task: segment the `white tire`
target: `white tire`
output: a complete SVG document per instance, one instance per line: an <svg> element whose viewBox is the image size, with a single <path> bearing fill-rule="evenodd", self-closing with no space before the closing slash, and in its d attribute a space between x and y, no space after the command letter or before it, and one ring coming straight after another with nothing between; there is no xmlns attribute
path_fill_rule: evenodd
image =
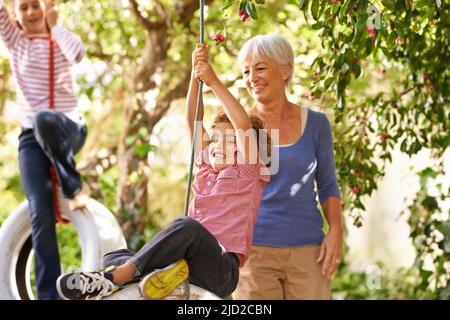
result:
<svg viewBox="0 0 450 320"><path fill-rule="evenodd" d="M31 227L27 201L24 201L12 212L1 226L0 233L0 300L34 299L30 283L31 249ZM108 252L126 247L126 242L120 227L112 213L101 204L93 199L90 199L84 211L76 211L64 217L72 222L78 234L79 242L81 246L82 260L81 271L93 271L100 268L103 255Z"/></svg>
<svg viewBox="0 0 450 320"><path fill-rule="evenodd" d="M105 300L144 300L144 298L140 292L138 283L128 285L123 289L103 299ZM190 295L189 300L222 300L220 297L204 289L194 285L190 283ZM174 289L174 291L163 300L185 300L184 290L184 284L182 284Z"/></svg>

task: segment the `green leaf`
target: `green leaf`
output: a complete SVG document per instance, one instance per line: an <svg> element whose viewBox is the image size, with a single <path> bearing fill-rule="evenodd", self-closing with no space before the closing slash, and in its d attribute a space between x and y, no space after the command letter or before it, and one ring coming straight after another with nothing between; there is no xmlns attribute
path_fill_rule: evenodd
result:
<svg viewBox="0 0 450 320"><path fill-rule="evenodd" d="M356 27L356 32L359 33L360 33L366 30L367 27L367 23L368 17L366 14L359 19L357 24Z"/></svg>
<svg viewBox="0 0 450 320"><path fill-rule="evenodd" d="M338 2L337 4L333 5L332 8L332 14L336 14L339 10L341 6L340 5Z"/></svg>
<svg viewBox="0 0 450 320"><path fill-rule="evenodd" d="M422 178L426 179L431 178L433 179L437 177L437 172L431 168L429 166L418 173L418 175Z"/></svg>
<svg viewBox="0 0 450 320"><path fill-rule="evenodd" d="M374 48L373 40L369 37L368 39L367 37L366 44L366 54L369 55L371 54Z"/></svg>
<svg viewBox="0 0 450 320"><path fill-rule="evenodd" d="M338 82L337 90L337 94L340 95L345 91L346 86L346 82L342 77Z"/></svg>
<svg viewBox="0 0 450 320"><path fill-rule="evenodd" d="M432 212L433 212L438 209L438 205L437 201L434 197L428 196L427 196L421 203L425 208Z"/></svg>
<svg viewBox="0 0 450 320"><path fill-rule="evenodd" d="M320 16L319 14L320 4L319 0L314 0L312 1L311 10L311 14L313 18L317 21L318 20Z"/></svg>
<svg viewBox="0 0 450 320"><path fill-rule="evenodd" d="M315 23L310 27L314 30L318 30L322 28L323 28L324 25L322 21L319 21Z"/></svg>
<svg viewBox="0 0 450 320"><path fill-rule="evenodd" d="M138 133L140 137L144 137L144 138L148 136L149 132L148 134L148 129L145 127L143 127L139 129Z"/></svg>
<svg viewBox="0 0 450 320"><path fill-rule="evenodd" d="M257 10L253 2L249 1L247 3L245 8L247 12L250 16L252 18L256 20L258 18L257 15Z"/></svg>
<svg viewBox="0 0 450 320"><path fill-rule="evenodd" d="M222 11L225 11L226 10L233 5L234 1L235 0L228 0L224 7L223 6Z"/></svg>
<svg viewBox="0 0 450 320"><path fill-rule="evenodd" d="M381 1L382 3L386 8L390 10L394 10L395 8L395 0L383 0ZM429 0L425 0L427 1Z"/></svg>
<svg viewBox="0 0 450 320"><path fill-rule="evenodd" d="M301 0L299 4L299 6L300 10L305 10L308 6L308 0Z"/></svg>
<svg viewBox="0 0 450 320"><path fill-rule="evenodd" d="M420 9L426 7L430 5L430 0L417 0L419 1L415 1L414 5L416 9Z"/></svg>
<svg viewBox="0 0 450 320"><path fill-rule="evenodd" d="M135 153L141 157L146 157L148 154L149 153L156 150L156 148L154 145L150 144L137 144L135 147Z"/></svg>
<svg viewBox="0 0 450 320"><path fill-rule="evenodd" d="M359 64L355 62L353 62L352 64L351 62L352 71L355 78L358 78L361 74L361 68Z"/></svg>
<svg viewBox="0 0 450 320"><path fill-rule="evenodd" d="M127 146L131 146L136 140L136 136L130 135L132 136L128 136L125 140L125 145Z"/></svg>
<svg viewBox="0 0 450 320"><path fill-rule="evenodd" d="M450 222L446 222L444 223L443 223L436 225L436 229L443 234L445 238L449 238L450 236Z"/></svg>

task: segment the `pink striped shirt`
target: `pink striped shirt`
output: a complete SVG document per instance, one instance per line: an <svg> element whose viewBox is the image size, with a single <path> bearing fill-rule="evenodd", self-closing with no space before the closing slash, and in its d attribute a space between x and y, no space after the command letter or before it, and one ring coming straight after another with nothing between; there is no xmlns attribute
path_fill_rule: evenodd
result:
<svg viewBox="0 0 450 320"><path fill-rule="evenodd" d="M0 35L9 51L12 70L16 80L17 117L22 127L31 128L34 116L40 111L49 109L50 87L49 83L50 55L50 40L48 35L30 36L25 35L11 20L4 4L0 2ZM77 101L73 87L71 73L71 65L80 62L86 51L78 36L59 26L55 26L51 31L54 39L54 98L55 110L62 112L75 121L80 118L80 114L77 110Z"/></svg>
<svg viewBox="0 0 450 320"><path fill-rule="evenodd" d="M199 170L193 183L193 188L195 195L189 209L189 216L198 221L212 234L213 234L226 251L236 253L240 259L240 267L244 265L248 258L248 253L252 243L254 226L263 190L270 178L268 170L263 164L253 165L243 161L236 165L227 167L218 172L210 166L207 146L202 152L198 154L195 162ZM241 160L243 157L238 154Z"/></svg>

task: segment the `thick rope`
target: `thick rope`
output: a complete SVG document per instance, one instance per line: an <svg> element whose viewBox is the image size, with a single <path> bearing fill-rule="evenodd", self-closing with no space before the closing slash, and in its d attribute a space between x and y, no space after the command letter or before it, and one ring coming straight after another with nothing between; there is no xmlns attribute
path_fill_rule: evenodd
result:
<svg viewBox="0 0 450 320"><path fill-rule="evenodd" d="M62 213L60 209L60 204L58 198L58 194L60 186L58 181L56 168L54 164L50 164L49 168L50 174L51 179L53 187L53 203L55 218L58 223L64 224L68 224L70 221L62 217ZM49 107L52 111L55 109L54 88L54 41L53 36L50 31L49 38L49 49L50 47L49 54Z"/></svg>
<svg viewBox="0 0 450 320"><path fill-rule="evenodd" d="M195 119L192 145L189 171L188 178L186 195L184 207L184 216L188 216L190 194L191 192L191 188L193 172L193 166L194 162L196 145L198 126L200 123L200 111L201 103L203 88L203 81L199 80L199 87L197 100L196 113ZM199 0L200 6L199 4L200 14L200 43L203 44L204 42L204 0Z"/></svg>

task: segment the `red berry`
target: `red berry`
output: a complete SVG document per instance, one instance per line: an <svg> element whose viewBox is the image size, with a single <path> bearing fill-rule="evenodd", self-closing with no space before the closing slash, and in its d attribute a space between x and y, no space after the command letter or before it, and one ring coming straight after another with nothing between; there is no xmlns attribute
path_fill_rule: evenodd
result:
<svg viewBox="0 0 450 320"><path fill-rule="evenodd" d="M352 190L352 192L356 194L359 193L359 188L358 187L354 187L350 190Z"/></svg>
<svg viewBox="0 0 450 320"><path fill-rule="evenodd" d="M249 17L249 16L246 10L244 9L240 9L239 12L240 19L242 22L246 22L246 21Z"/></svg>
<svg viewBox="0 0 450 320"><path fill-rule="evenodd" d="M224 35L220 34L216 34L213 39L215 41L218 43L224 42L225 38Z"/></svg>
<svg viewBox="0 0 450 320"><path fill-rule="evenodd" d="M367 32L368 32L371 39L374 40L375 38L375 36L376 32L374 27L370 25L370 26L367 27Z"/></svg>
<svg viewBox="0 0 450 320"><path fill-rule="evenodd" d="M355 221L354 224L357 228L361 228L363 225L361 221L359 220L360 221Z"/></svg>
<svg viewBox="0 0 450 320"><path fill-rule="evenodd" d="M363 226L361 219L361 218L362 217L358 216L354 219L353 224L353 225L359 228Z"/></svg>
<svg viewBox="0 0 450 320"><path fill-rule="evenodd" d="M385 132L384 132L379 135L379 136L382 142L386 141L389 137L389 134Z"/></svg>
<svg viewBox="0 0 450 320"><path fill-rule="evenodd" d="M335 4L335 5L339 3L339 0L332 0L333 4Z"/></svg>

